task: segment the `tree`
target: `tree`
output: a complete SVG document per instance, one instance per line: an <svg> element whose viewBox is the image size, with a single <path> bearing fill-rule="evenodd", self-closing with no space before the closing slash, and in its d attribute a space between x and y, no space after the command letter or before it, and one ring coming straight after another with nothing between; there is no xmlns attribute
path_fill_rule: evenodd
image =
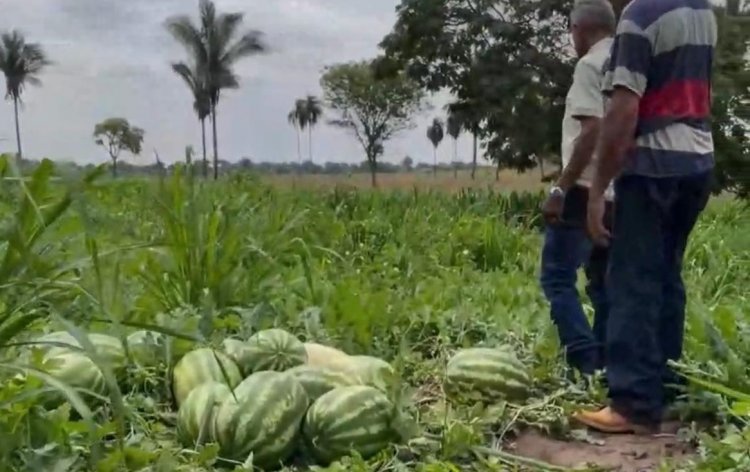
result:
<svg viewBox="0 0 750 472"><path fill-rule="evenodd" d="M214 156L214 179L218 179L219 162L217 126L217 108L222 90L239 88L239 81L233 69L235 65L240 59L266 51L268 47L263 43L260 31L250 31L240 35L239 29L243 21L243 13L217 13L214 3L210 0L200 0L199 9L200 24L196 26L188 16L177 16L168 20L166 26L171 35L184 46L203 77L207 86L212 124Z"/></svg>
<svg viewBox="0 0 750 472"><path fill-rule="evenodd" d="M573 0L401 0L397 10L397 21L392 31L380 44L385 53L380 73L387 76L391 71L403 69L427 91L449 90L472 117L475 136L484 139L486 157L497 164L498 168L512 168L522 172L536 165L536 157L552 153L559 147L560 129L567 89L572 78L574 59L566 50L568 17Z"/></svg>
<svg viewBox="0 0 750 472"><path fill-rule="evenodd" d="M289 122L295 126L298 134L298 156L301 163L300 137L300 133L306 129L308 130L308 148L310 162L313 162L312 139L312 130L317 124L323 113L321 102L318 98L312 95L307 95L307 97L296 100L293 110L289 113L288 118Z"/></svg>
<svg viewBox="0 0 750 472"><path fill-rule="evenodd" d="M412 158L408 155L403 158L401 166L407 172L411 172L413 168L414 163Z"/></svg>
<svg viewBox="0 0 750 472"><path fill-rule="evenodd" d="M321 79L321 83L327 106L338 114L337 118L330 121L334 125L349 130L363 147L371 173L372 185L376 187L377 159L384 153L384 144L398 133L404 130L413 128L412 116L424 107L424 93L416 83L408 78L403 72L391 74L388 78L376 78L372 60L340 64L327 67Z"/></svg>
<svg viewBox="0 0 750 472"><path fill-rule="evenodd" d="M298 160L301 165L302 161L301 146L300 135L302 130L306 125L306 102L302 98L295 101L294 108L288 113L288 121L295 129L297 136L297 148Z"/></svg>
<svg viewBox="0 0 750 472"><path fill-rule="evenodd" d="M18 157L19 161L23 159L19 115L19 105L22 101L21 97L26 85L41 85L38 76L45 67L51 64L41 46L36 43L27 43L23 34L15 30L4 34L0 38L0 70L4 73L6 81L6 99L13 100Z"/></svg>
<svg viewBox="0 0 750 472"><path fill-rule="evenodd" d="M304 101L305 121L308 131L308 136L309 156L311 163L313 160L312 130L317 124L322 115L323 111L321 103L319 99L312 95L308 95Z"/></svg>
<svg viewBox="0 0 750 472"><path fill-rule="evenodd" d="M448 111L449 115L458 117L458 121L462 123L464 128L468 130L472 135L473 148L472 157L472 165L471 178L475 181L478 156L478 140L481 129L482 111L478 103L470 100L464 100L448 104Z"/></svg>
<svg viewBox="0 0 750 472"><path fill-rule="evenodd" d="M750 198L750 64L748 60L750 52L750 5L743 6L739 0L729 0L724 8L716 8L716 15L721 35L717 44L713 82L712 113L712 132L714 140L717 164L716 175L717 179L716 192L727 190L743 198Z"/></svg>
<svg viewBox="0 0 750 472"><path fill-rule="evenodd" d="M125 118L110 118L96 125L93 134L96 144L105 148L109 154L112 161L112 171L113 177L117 178L117 161L122 151L127 151L135 155L139 155L141 151L144 138L144 130L131 125Z"/></svg>
<svg viewBox="0 0 750 472"><path fill-rule="evenodd" d="M463 124L460 115L457 113L450 113L450 109L449 112L446 124L446 129L447 133L453 140L453 157L452 161L454 166L454 177L457 177L458 161L457 142L462 132Z"/></svg>
<svg viewBox="0 0 750 472"><path fill-rule="evenodd" d="M434 161L433 170L433 174L436 178L437 172L437 152L438 148L444 137L444 126L442 121L438 118L434 118L434 119L430 126L428 126L426 134L427 138L429 139L433 146Z"/></svg>
<svg viewBox="0 0 750 472"><path fill-rule="evenodd" d="M208 175L208 164L206 142L206 134L205 121L209 116L211 112L210 96L205 75L194 63L191 67L183 62L172 64L173 69L184 81L190 90L194 98L194 108L201 126L202 147L203 155L203 175L206 179Z"/></svg>

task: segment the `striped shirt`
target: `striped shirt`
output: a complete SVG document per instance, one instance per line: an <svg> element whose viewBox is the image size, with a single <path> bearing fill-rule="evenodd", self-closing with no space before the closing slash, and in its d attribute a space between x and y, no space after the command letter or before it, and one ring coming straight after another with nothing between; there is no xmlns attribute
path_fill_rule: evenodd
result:
<svg viewBox="0 0 750 472"><path fill-rule="evenodd" d="M711 93L711 77L715 45L717 40L717 25L709 0L634 0L623 12L607 66L602 88L605 94L610 94L616 86L626 87L640 96L639 114L634 145L623 173L657 177L680 176L704 172L714 168L714 148L710 125Z"/></svg>

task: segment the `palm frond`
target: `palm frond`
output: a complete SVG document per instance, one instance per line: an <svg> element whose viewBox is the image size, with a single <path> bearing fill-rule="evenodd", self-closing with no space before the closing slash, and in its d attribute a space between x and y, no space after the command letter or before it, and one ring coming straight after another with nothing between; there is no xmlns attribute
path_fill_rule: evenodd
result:
<svg viewBox="0 0 750 472"><path fill-rule="evenodd" d="M296 109L293 110L288 113L287 117L288 123L292 125L297 126L298 124L298 117L296 111Z"/></svg>
<svg viewBox="0 0 750 472"><path fill-rule="evenodd" d="M16 30L0 35L0 69L6 77L6 97L10 98L19 99L25 85L41 85L41 81L37 76L45 67L52 64L40 45L36 43L27 43L22 33Z"/></svg>
<svg viewBox="0 0 750 472"><path fill-rule="evenodd" d="M192 68L186 64L181 62L172 64L173 71L183 79L193 95L194 99L194 109L200 120L205 119L210 113L210 97L206 81L201 70L197 66Z"/></svg>
<svg viewBox="0 0 750 472"><path fill-rule="evenodd" d="M228 49L230 44L237 34L238 30L242 23L244 14L239 13L226 13L219 16L210 31L213 37L214 42L217 47L217 51L224 51Z"/></svg>
<svg viewBox="0 0 750 472"><path fill-rule="evenodd" d="M221 63L232 63L242 58L253 55L265 52L268 48L262 39L263 35L258 31L251 31L242 36L237 42L228 48L221 58Z"/></svg>
<svg viewBox="0 0 750 472"><path fill-rule="evenodd" d="M182 78L191 90L195 90L197 87L197 81L193 71L187 64L181 62L179 63L173 63L172 67L175 73Z"/></svg>
<svg viewBox="0 0 750 472"><path fill-rule="evenodd" d="M167 20L166 27L169 32L179 43L183 45L194 58L197 63L204 63L208 60L208 55L201 30L197 28L189 17L185 16L178 16Z"/></svg>
<svg viewBox="0 0 750 472"><path fill-rule="evenodd" d="M202 31L210 31L213 27L216 22L216 10L215 6L213 2L209 0L201 0L199 6L199 14L201 21Z"/></svg>
<svg viewBox="0 0 750 472"><path fill-rule="evenodd" d="M304 105L306 117L306 120L309 125L314 127L317 124L323 113L322 105L318 97L312 95L308 95L304 101Z"/></svg>

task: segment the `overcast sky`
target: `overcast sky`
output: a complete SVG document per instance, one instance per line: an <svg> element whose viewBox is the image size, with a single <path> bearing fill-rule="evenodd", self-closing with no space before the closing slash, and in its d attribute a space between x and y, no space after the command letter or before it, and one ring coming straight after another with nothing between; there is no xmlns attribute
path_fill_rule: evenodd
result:
<svg viewBox="0 0 750 472"><path fill-rule="evenodd" d="M197 15L198 0L0 0L0 32L16 27L26 34L28 41L41 42L55 64L42 73L43 86L27 88L21 119L25 156L98 163L108 156L93 144L91 136L94 124L108 117L123 116L147 131L141 158L123 157L130 162L151 163L155 147L164 161L182 160L186 144L200 150L200 135L189 92L169 66L170 62L183 59L185 53L164 30L163 21L175 14ZM378 43L393 25L397 0L215 0L219 10L245 12L245 26L263 31L274 50L271 54L244 59L237 68L242 88L225 94L219 108L220 157L234 161L247 156L256 161L296 161L296 138L285 118L295 99L309 93L320 95L319 73L326 64L374 57ZM344 131L321 124L314 133L314 156L316 160L359 162L365 159L355 140ZM408 154L418 161L432 161L432 152L424 131L434 113L441 113L446 98L434 97L435 110L419 118L418 127L386 145L386 160L399 161ZM4 101L0 107L0 151L15 151L12 105ZM441 161L450 161L452 144L446 140L441 148ZM471 140L465 136L460 143L461 154L468 160Z"/></svg>

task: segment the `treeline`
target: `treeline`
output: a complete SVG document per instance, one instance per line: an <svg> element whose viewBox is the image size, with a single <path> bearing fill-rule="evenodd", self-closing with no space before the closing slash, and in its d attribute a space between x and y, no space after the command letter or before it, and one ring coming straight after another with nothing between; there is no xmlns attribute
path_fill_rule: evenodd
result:
<svg viewBox="0 0 750 472"><path fill-rule="evenodd" d="M223 174L241 171L269 175L347 175L363 173L369 173L372 165L367 161L356 163L328 162L319 164L311 161L306 161L301 163L293 162L255 162L245 158L237 162L219 161L219 172ZM185 162L165 164L159 161L149 165L134 165L123 161L118 163L118 176L125 176L171 174L177 165L185 167ZM433 173L434 168L433 164L423 163L414 163L410 158L406 158L400 163L377 162L377 172L381 174L389 174L409 172L428 173ZM92 163L83 165L68 161L56 162L56 167L61 174L71 174L89 171L101 165ZM464 172L472 169L472 164L464 162L438 164L437 170L441 172ZM24 159L19 166L25 172L30 172L39 165L39 161ZM196 175L201 175L204 170L203 161L192 161L190 165L194 168ZM213 171L213 166L209 163L209 171Z"/></svg>

